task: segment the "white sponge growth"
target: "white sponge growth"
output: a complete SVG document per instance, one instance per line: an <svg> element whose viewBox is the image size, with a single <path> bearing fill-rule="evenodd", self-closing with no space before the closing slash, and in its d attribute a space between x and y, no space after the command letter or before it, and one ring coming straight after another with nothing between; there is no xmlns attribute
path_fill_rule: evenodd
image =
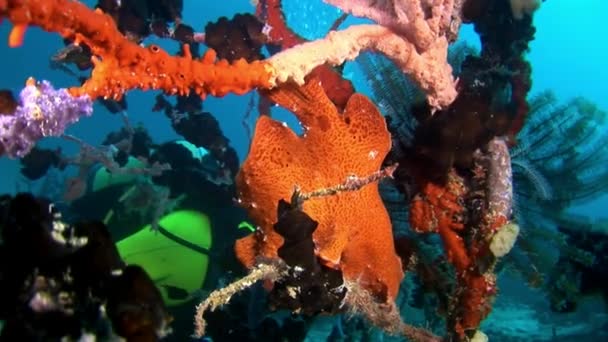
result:
<svg viewBox="0 0 608 342"><path fill-rule="evenodd" d="M514 223L508 223L499 229L496 233L492 238L489 248L493 255L498 258L505 256L511 250L515 243L520 230L518 225Z"/></svg>

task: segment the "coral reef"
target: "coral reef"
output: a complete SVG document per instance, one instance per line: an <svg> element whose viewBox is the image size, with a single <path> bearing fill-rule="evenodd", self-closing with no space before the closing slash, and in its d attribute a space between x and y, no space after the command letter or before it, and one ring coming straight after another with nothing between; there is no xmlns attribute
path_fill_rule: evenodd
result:
<svg viewBox="0 0 608 342"><path fill-rule="evenodd" d="M530 257L534 236L550 236L561 245L562 262L572 269L568 275L588 274L590 265L575 263L594 253L585 237L567 233L576 246L568 247L561 232L545 227L582 225L564 213L572 204L605 190L604 136L596 127L604 126L605 114L580 98L562 107L552 107L553 100L546 94L528 101L532 69L524 56L535 33L532 16L541 1L471 0L325 0L342 11L324 38L308 41L289 28L280 0L256 1L254 14L240 14L208 23L203 34L181 21L183 1L99 1L94 11L80 2L67 0L30 1L0 0L0 17L13 23L8 45L19 46L29 25L60 34L67 46L52 57L55 65L83 82L69 89L55 89L47 82L28 81L18 101L10 92L0 92L0 155L22 158L22 173L31 179L41 178L53 167L78 166L78 175L69 179L65 198L73 211L84 211L91 199L87 176L101 167L108 174L130 178L103 194L116 203L102 205L109 226L115 215L141 214L159 232L158 217L175 205L219 209L200 193L209 193L226 208L234 196L256 226L249 235L222 232L219 247L209 252L238 259L250 272L211 294L196 309L196 335L202 337L208 330L224 338L220 328L210 330L206 320L222 324L215 311L238 293L262 280L269 309L284 309L307 316L345 312L363 317L386 332L425 342L442 340L432 332L405 324L399 314L399 294L404 274L415 274L417 287L405 293L423 307L425 292L436 292L437 305L446 321L441 336L454 341L484 339L479 325L490 314L497 289L496 273L501 259L511 262L511 249ZM77 301L106 308L115 334L158 339L164 332L168 318L146 273L113 259L112 269L97 270L103 290L86 282ZM215 117L202 109L205 96L240 95L257 90L262 99L249 154L242 165ZM123 96L132 89L161 90L152 110L164 112L174 131L186 140L156 144L144 130L131 127L126 119L127 104ZM51 271L29 263L9 292L31 293L48 296L66 319L82 324L65 306L55 286L71 286L69 280L56 280L73 266L70 261ZM65 133L66 126L91 113L94 100L125 119L125 128L109 135L100 148ZM48 245L48 236L67 245L59 254L76 255L98 245L69 240L82 235L79 228L72 229L37 210L38 218L46 223L34 235ZM374 92L376 103L355 91L353 84L341 75L345 63L358 57ZM251 336L272 336L263 326L279 331L293 323L295 336L307 330L309 319L248 322ZM472 23L482 42L479 54L458 45L450 56L448 48L456 39L462 22ZM80 145L79 154L65 158L60 151L34 147L38 139L57 135ZM302 135L269 116L271 101L293 113L301 125ZM152 35L180 42L180 51L173 56L144 39ZM43 202L23 195L0 202L10 217L15 203L24 200L35 210ZM15 307L31 314L49 309L33 297ZM565 285L553 290L565 311L575 305ZM22 217L2 225L2 254L10 243L13 226ZM349 15L368 19L366 23L339 28ZM151 312L129 311L144 301ZM70 63L82 71L92 70L87 77L70 70ZM76 337L75 331L60 331L57 335ZM14 270L5 265L1 279ZM8 321L13 332L20 322ZM248 315L228 310L227 316ZM101 234L106 237L103 224L96 225ZM200 45L209 48L199 57Z"/></svg>

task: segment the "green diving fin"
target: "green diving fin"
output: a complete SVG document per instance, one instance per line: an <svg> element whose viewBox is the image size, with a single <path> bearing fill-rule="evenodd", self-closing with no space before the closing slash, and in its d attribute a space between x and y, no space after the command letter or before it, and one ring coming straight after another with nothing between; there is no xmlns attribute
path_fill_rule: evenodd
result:
<svg viewBox="0 0 608 342"><path fill-rule="evenodd" d="M145 225L142 229L118 242L117 247L122 258L128 264L135 264L144 268L161 292L167 306L179 305L188 301L201 289L205 279L209 263L209 257L208 253L212 245L212 238L211 225L208 217L200 212L189 210L181 210L169 214L159 220L158 224L161 229L154 231L150 225Z"/></svg>

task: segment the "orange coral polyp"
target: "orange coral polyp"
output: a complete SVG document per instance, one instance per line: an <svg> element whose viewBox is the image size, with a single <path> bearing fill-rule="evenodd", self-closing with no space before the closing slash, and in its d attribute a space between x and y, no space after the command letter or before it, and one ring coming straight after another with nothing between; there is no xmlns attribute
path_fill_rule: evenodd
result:
<svg viewBox="0 0 608 342"><path fill-rule="evenodd" d="M64 37L89 46L94 56L94 69L90 78L80 87L70 89L74 95L86 94L92 97L120 98L126 91L136 88L143 89L159 89L171 94L188 94L191 88L202 97L206 95L223 96L230 92L242 94L258 87L267 88L271 86L272 68L266 63L257 61L250 63L240 61L230 64L225 61L215 61L215 53L209 52L200 60L193 59L187 47L184 48L184 56L171 56L158 47L145 48L129 40L120 33L111 17L98 10L93 11L85 5L74 1L62 0L29 1L25 0L0 0L0 16L6 17L18 28L35 25L48 31L57 32ZM22 30L17 30L11 41L17 42Z"/></svg>
<svg viewBox="0 0 608 342"><path fill-rule="evenodd" d="M462 204L463 197L467 191L462 178L452 169L445 184L439 185L423 180L420 192L413 200L410 209L410 225L417 233L427 233L436 232L441 236L448 261L455 267L457 279L457 287L455 294L454 318L450 320L451 328L464 341L466 331L478 328L481 322L490 312L492 297L496 290L495 279L491 272L483 273L479 272L479 263L487 259L489 241L482 236L474 236L466 245L461 235L466 226L459 220L465 209ZM492 236L497 228L507 223L507 219L503 216L490 213L484 217L483 229L486 236Z"/></svg>
<svg viewBox="0 0 608 342"><path fill-rule="evenodd" d="M293 112L306 129L306 134L300 137L285 125L266 116L259 117L250 151L237 177L237 186L240 199L257 225L261 227L260 231L238 241L236 248L237 256L247 266L253 266L257 257L277 258L277 251L283 240L272 228L277 219L277 206L280 199L289 201L296 185L306 192L334 186L343 183L349 175L365 176L379 170L391 144L390 138L384 119L373 104L361 94L355 94L348 100L344 112L340 113L326 95L317 79L312 79L302 87L291 84L286 84L268 94L273 101ZM325 264L342 270L344 277L352 281L358 281L378 297L386 300L396 298L403 274L400 261L395 251L390 220L379 195L377 184L373 183L353 192L346 192L331 196L311 199L303 203L303 210L320 224L313 235L317 254Z"/></svg>
<svg viewBox="0 0 608 342"><path fill-rule="evenodd" d="M417 233L423 233L440 232L441 228L445 228L451 230L460 230L464 229L464 225L456 219L464 213L464 208L459 202L465 193L464 187L456 175L450 175L447 183L443 186L441 186L429 181L422 181L423 185L419 194L413 199L410 209L410 225Z"/></svg>
<svg viewBox="0 0 608 342"><path fill-rule="evenodd" d="M9 47L17 47L22 45L23 43L25 33L27 29L27 25L15 25L11 30L10 34L9 35L9 41L8 43Z"/></svg>

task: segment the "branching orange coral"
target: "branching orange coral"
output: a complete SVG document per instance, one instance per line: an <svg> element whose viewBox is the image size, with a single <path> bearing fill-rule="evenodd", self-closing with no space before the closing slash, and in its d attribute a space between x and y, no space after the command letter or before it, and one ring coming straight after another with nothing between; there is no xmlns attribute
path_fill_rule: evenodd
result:
<svg viewBox="0 0 608 342"><path fill-rule="evenodd" d="M257 256L276 258L278 248L282 243L282 239L272 228L277 219L277 205L280 198L289 201L296 184L304 193L342 183L348 175L366 176L378 170L391 145L385 121L375 106L363 95L355 94L350 98L343 113L339 113L335 106L328 98L317 80L312 80L301 87L290 83L267 93L272 100L293 112L303 125L305 133L300 137L285 125L266 116L259 118L249 155L237 177L238 197L246 207L251 217L261 228L258 232L238 241L236 248L239 259L249 267L253 265ZM355 192L344 192L333 196L310 199L304 203L303 210L320 224L313 236L318 257L328 265L342 270L345 278L360 282L377 296L384 299L395 299L403 275L400 262L395 252L390 221L379 195L377 184L370 184Z"/></svg>
<svg viewBox="0 0 608 342"><path fill-rule="evenodd" d="M455 334L456 340L465 340L466 332L476 330L484 318L489 314L493 297L496 293L496 280L490 266L491 262L488 249L491 238L497 229L508 221L504 216L497 214L498 210L488 210L484 217L481 227L474 227L470 224L463 224L463 218L466 210L464 205L465 198L469 189L464 184L464 179L451 169L445 184L440 185L424 180L417 180L421 185L420 193L415 196L410 207L410 225L417 233L438 233L442 239L447 259L455 267L457 287L452 297L452 308L448 318L448 330ZM485 171L479 170L481 176L485 177ZM493 201L497 203L503 204L499 201Z"/></svg>
<svg viewBox="0 0 608 342"><path fill-rule="evenodd" d="M461 178L452 171L448 176L446 184L442 186L428 181L421 181L423 184L420 191L412 201L410 209L410 225L417 233L426 233L435 232L439 233L444 243L448 260L457 267L458 270L463 271L470 265L471 261L466 252L463 239L459 234L464 228L462 221L462 216L464 212L462 201L466 191Z"/></svg>
<svg viewBox="0 0 608 342"><path fill-rule="evenodd" d="M415 44L396 34L389 28L378 25L357 25L338 31L332 31L323 39L300 44L276 54L266 60L247 63L244 59L231 64L225 61L215 62L215 54L211 52L200 61L192 59L188 48L184 48L184 57L171 57L157 46L144 48L130 41L120 34L110 16L90 9L78 2L67 0L0 0L0 18L7 17L15 26L10 44L18 44L27 25L36 25L48 31L56 32L78 43L86 43L96 57L94 61L95 67L91 76L82 87L71 89L74 95L87 94L93 98L101 96L119 99L128 89L161 89L170 94L186 94L192 89L201 96L208 94L221 96L229 92L240 94L256 88L270 88L291 80L303 85L306 77L318 66L327 64L336 66L355 58L364 50L373 50L387 55L403 72L408 73L427 95L428 103L435 109L446 107L455 99L457 93L450 65L446 62L448 41L445 37L438 39L422 52L418 51Z"/></svg>
<svg viewBox="0 0 608 342"><path fill-rule="evenodd" d="M200 60L193 60L186 46L184 57L171 56L157 46L142 47L130 41L119 32L111 17L98 11L93 11L85 5L78 2L66 0L0 0L0 17L7 17L15 26L11 39L11 45L18 44L27 25L36 25L48 31L58 32L62 36L88 45L95 57L95 67L91 76L81 87L72 89L74 95L87 94L93 98L100 96L118 98L126 91L134 88L145 89L161 89L170 94L186 94L192 89L200 96L210 95L222 96L230 92L241 94L257 87L267 87L271 85L269 67L262 62L247 63L243 60L230 64L226 61L215 61L215 53L211 50Z"/></svg>
<svg viewBox="0 0 608 342"><path fill-rule="evenodd" d="M281 50L285 50L307 41L306 39L298 35L287 26L286 20L282 10L282 0L263 0L258 2L256 9L256 15L268 25L269 29L268 33L268 38L271 43L279 45ZM338 72L330 66L324 64L317 67L312 70L309 76L317 78L321 81L325 92L338 108L343 109L351 95L354 93L354 88L351 82L343 78L340 71Z"/></svg>

